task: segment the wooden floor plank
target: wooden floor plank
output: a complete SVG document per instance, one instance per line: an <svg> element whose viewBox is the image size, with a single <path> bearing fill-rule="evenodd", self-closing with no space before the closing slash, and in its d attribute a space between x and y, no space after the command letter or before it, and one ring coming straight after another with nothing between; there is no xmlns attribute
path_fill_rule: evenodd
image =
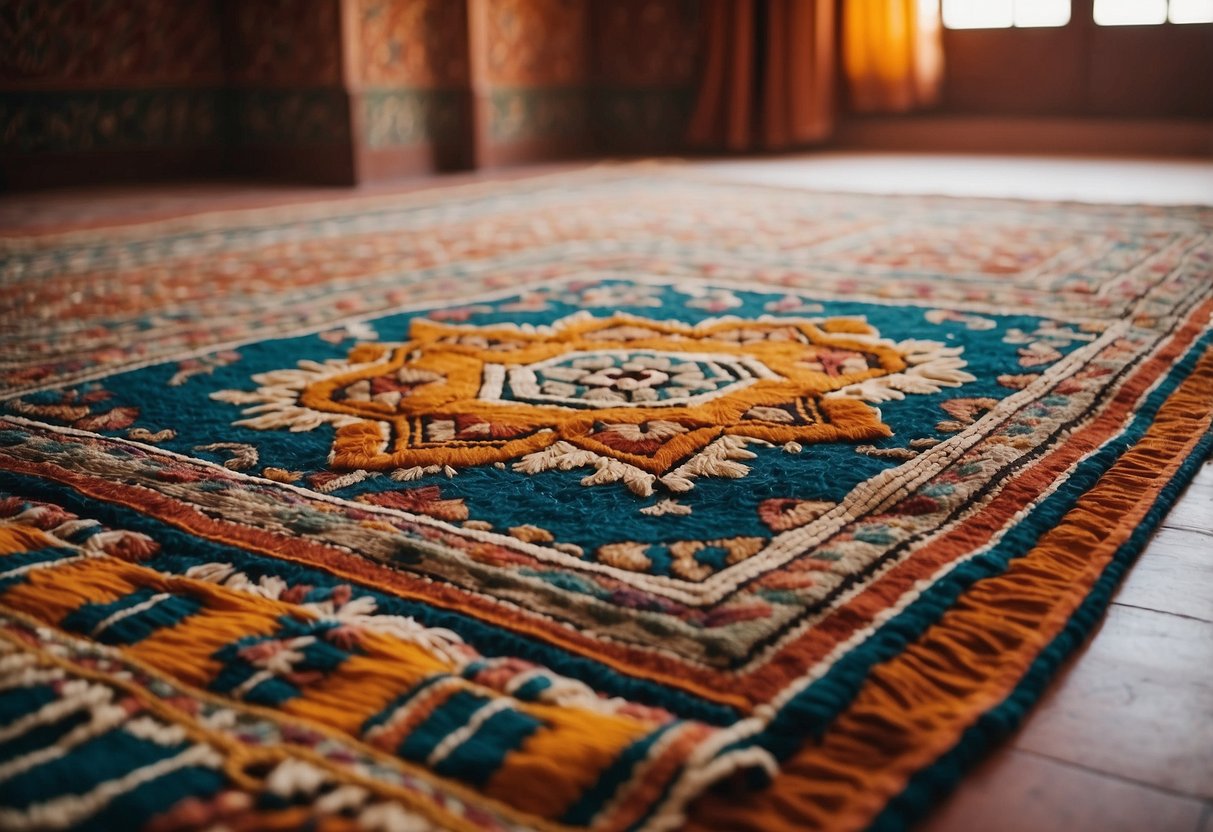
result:
<svg viewBox="0 0 1213 832"><path fill-rule="evenodd" d="M1076 832L1091 830L1102 832L1196 832L1203 820L1205 804L1198 800L1169 794L1156 789L1094 773L1022 751L1011 751L995 756L969 775L964 788L958 791L918 828L918 832Z"/></svg>
<svg viewBox="0 0 1213 832"><path fill-rule="evenodd" d="M1195 478L1177 503L1164 519L1164 527L1185 530L1206 532L1213 535L1213 461L1204 464ZM1208 550L1213 550L1213 539L1206 544Z"/></svg>
<svg viewBox="0 0 1213 832"><path fill-rule="evenodd" d="M1145 784L1207 800L1213 798L1213 693L1209 687L1213 661L1213 624L1163 613L1114 605L1097 633L1071 667L1061 675L1013 743L1014 747Z"/></svg>
<svg viewBox="0 0 1213 832"><path fill-rule="evenodd" d="M1196 618L1213 623L1213 533L1165 527L1155 535L1146 551L1128 574L1114 599L1115 603Z"/></svg>

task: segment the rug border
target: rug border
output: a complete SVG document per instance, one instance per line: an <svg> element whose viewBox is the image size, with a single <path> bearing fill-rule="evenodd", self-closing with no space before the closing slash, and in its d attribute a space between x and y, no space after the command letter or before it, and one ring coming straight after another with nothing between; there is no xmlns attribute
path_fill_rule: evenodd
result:
<svg viewBox="0 0 1213 832"><path fill-rule="evenodd" d="M905 829L943 799L998 741L1010 734L1045 690L1066 657L1081 645L1088 632L1101 620L1117 584L1186 485L1213 450L1213 411L1207 405L1209 391L1213 391L1213 329L1207 328L1174 367L1181 379L1164 393L1155 388L1151 395L1160 396L1143 435L1118 452L1113 465L1101 471L1066 512L1083 507L1082 499L1110 472L1124 472L1116 466L1131 452L1143 447L1163 407L1182 409L1184 401L1196 406L1184 417L1199 426L1199 433L1186 443L1187 451L1174 447L1169 455L1175 464L1169 477L1148 499L1141 521L1111 553L1055 634L1015 672L1015 679L993 706L964 717L967 726L957 725L958 739L925 766L907 773L905 781L893 791L857 787L850 782L828 793L810 778L814 775L840 775L823 756L804 762L802 770L796 771L796 757L831 734L833 725L808 746L802 745L781 763L781 771L769 791L757 792L749 807L726 807L712 794L691 807L692 828L707 829L703 806L728 818L739 829L768 829L775 818L766 814L774 798L786 809L810 808L815 798L845 804L847 795L854 799L838 814L836 829L871 829L883 832ZM935 620L910 638L909 645L931 633L949 633L948 622ZM811 825L818 817L807 812L782 821ZM980 577L962 591L967 594L982 582L1006 576L1002 573ZM974 686L991 685L988 676ZM853 706L849 703L838 718L845 716ZM884 661L898 662L903 653ZM1020 560L1026 552L1009 561Z"/></svg>
<svg viewBox="0 0 1213 832"><path fill-rule="evenodd" d="M1159 490L1153 503L1128 539L1119 547L1089 592L1061 630L1028 667L1019 683L1000 704L981 715L952 749L929 766L914 774L901 792L890 800L868 829L872 832L895 832L909 828L954 791L970 770L981 762L1022 724L1069 658L1085 645L1093 630L1104 618L1113 603L1114 594L1150 543L1153 536L1202 467L1213 462L1213 416L1205 416L1210 424L1171 478ZM1213 343L1206 347L1204 362L1213 364Z"/></svg>

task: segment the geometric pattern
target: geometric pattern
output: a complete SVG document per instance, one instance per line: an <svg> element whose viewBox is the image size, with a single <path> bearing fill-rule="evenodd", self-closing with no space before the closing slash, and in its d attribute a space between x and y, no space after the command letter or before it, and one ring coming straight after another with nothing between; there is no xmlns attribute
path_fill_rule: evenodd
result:
<svg viewBox="0 0 1213 832"><path fill-rule="evenodd" d="M859 320L705 321L695 326L616 315L605 319L574 315L537 330L523 331L510 327L452 327L414 320L408 341L400 346L358 345L345 363L257 375L258 391L223 390L212 395L216 399L249 406L239 424L251 427L305 429L329 423L337 428L331 462L339 469L413 469L431 465L462 467L516 461L515 470L543 469L558 449L564 458L579 452L642 472L632 482L647 483L643 471L675 491L690 487L688 479L663 477L689 458L693 466L705 449L722 437L741 437L782 444L879 439L890 432L860 399L880 388L932 393L974 378L960 370L959 349L928 343L901 346L879 339L872 328ZM699 467L720 474L708 457Z"/></svg>
<svg viewBox="0 0 1213 832"><path fill-rule="evenodd" d="M953 782L964 762L1012 728L1051 673L1097 619L1116 581L1213 442L1213 211L1202 209L822 194L704 182L670 167L625 167L0 240L0 278L10 311L0 342L0 826L122 828L862 828L906 823Z"/></svg>

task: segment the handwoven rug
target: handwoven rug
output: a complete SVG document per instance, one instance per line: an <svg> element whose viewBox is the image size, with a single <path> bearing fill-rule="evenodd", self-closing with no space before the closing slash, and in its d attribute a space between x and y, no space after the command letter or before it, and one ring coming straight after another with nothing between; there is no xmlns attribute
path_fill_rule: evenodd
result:
<svg viewBox="0 0 1213 832"><path fill-rule="evenodd" d="M0 378L0 829L671 829L896 829L912 821L1018 720L1106 606L1111 589L1212 443L1213 210L826 194L728 184L673 167L624 167L3 239Z"/></svg>

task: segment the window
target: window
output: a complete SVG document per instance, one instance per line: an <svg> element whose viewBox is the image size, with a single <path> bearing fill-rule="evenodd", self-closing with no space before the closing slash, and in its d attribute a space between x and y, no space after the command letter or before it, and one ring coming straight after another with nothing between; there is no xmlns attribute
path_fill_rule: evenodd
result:
<svg viewBox="0 0 1213 832"><path fill-rule="evenodd" d="M1071 0L943 0L942 15L944 26L951 29L1054 27L1063 26L1069 22L1071 13Z"/></svg>
<svg viewBox="0 0 1213 832"><path fill-rule="evenodd" d="M1071 0L942 0L942 16L944 27L951 29L981 29L1045 27L1061 27L1069 23L1071 16ZM1213 23L1213 0L1094 0L1093 15L1095 24L1104 26Z"/></svg>
<svg viewBox="0 0 1213 832"><path fill-rule="evenodd" d="M1213 0L1148 0L1094 0L1094 19L1096 24L1104 26L1129 25L1155 25L1168 22L1180 24L1213 22Z"/></svg>
<svg viewBox="0 0 1213 832"><path fill-rule="evenodd" d="M1213 23L1213 0L1170 0L1168 21L1177 24L1202 23Z"/></svg>
<svg viewBox="0 0 1213 832"><path fill-rule="evenodd" d="M1047 117L1108 116L1127 118L1213 118L1213 0L943 0L934 10L942 12L946 72L942 108L956 114Z"/></svg>

